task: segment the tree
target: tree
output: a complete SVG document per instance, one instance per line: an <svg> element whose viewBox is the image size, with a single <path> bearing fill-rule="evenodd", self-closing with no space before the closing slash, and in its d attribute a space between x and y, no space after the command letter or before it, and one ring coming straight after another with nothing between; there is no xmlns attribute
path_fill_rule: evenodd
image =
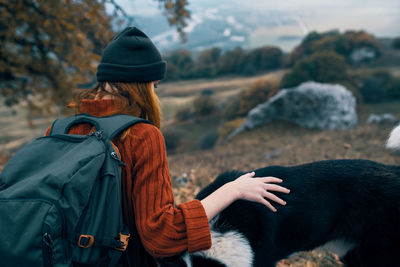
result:
<svg viewBox="0 0 400 267"><path fill-rule="evenodd" d="M168 64L167 68L168 74L167 78L171 80L190 78L194 66L194 62L192 58L191 54L188 50L180 49L181 50L176 50L172 52L168 57L167 55L167 64Z"/></svg>
<svg viewBox="0 0 400 267"><path fill-rule="evenodd" d="M244 62L245 62L245 52L241 47L237 47L232 50L229 50L219 57L218 62L218 74L224 75L225 74L236 74L240 72Z"/></svg>
<svg viewBox="0 0 400 267"><path fill-rule="evenodd" d="M15 104L22 100L32 99L31 95L42 100L49 100L53 103L64 105L70 98L72 90L76 88L78 83L92 83L102 50L114 34L112 27L113 23L124 23L123 19L125 14L120 6L113 0L12 0L0 0L0 95L4 97L7 105ZM186 8L187 4L186 0L154 0L160 3L160 7L171 25L175 26L182 35L186 22L190 15ZM106 4L114 7L113 14L107 14L105 8Z"/></svg>
<svg viewBox="0 0 400 267"><path fill-rule="evenodd" d="M280 48L276 47L266 46L263 47L254 49L249 52L246 58L247 64L251 64L254 68L257 71L277 69L277 68L281 67L282 60L283 56L283 53Z"/></svg>
<svg viewBox="0 0 400 267"><path fill-rule="evenodd" d="M215 76L218 72L218 60L221 54L221 50L222 49L214 47L216 48L207 49L201 52L196 63L196 65L195 72L197 76L202 77L211 77Z"/></svg>

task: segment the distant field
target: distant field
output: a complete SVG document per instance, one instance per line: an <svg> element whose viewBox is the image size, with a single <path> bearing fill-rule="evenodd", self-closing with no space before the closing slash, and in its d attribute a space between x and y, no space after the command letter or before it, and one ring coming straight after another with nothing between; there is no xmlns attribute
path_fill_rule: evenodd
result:
<svg viewBox="0 0 400 267"><path fill-rule="evenodd" d="M245 89L256 80L263 79L274 80L279 81L288 70L278 70L280 71L271 72L266 74L250 77L227 77L209 80L205 79L190 80L184 81L166 83L162 83L157 91L160 98L163 110L165 124L169 124L178 110L190 104L196 96L197 96L205 89L213 91L215 99L221 101L229 97L237 94L241 91Z"/></svg>
<svg viewBox="0 0 400 267"><path fill-rule="evenodd" d="M212 90L216 92L229 91L233 90L242 89L246 87L255 81L259 79L269 79L280 80L287 70L280 70L278 71L270 72L266 74L249 77L227 77L212 79L197 79L166 83L162 83L158 91L159 97L178 96L192 96L190 95L201 93L202 90L207 89Z"/></svg>

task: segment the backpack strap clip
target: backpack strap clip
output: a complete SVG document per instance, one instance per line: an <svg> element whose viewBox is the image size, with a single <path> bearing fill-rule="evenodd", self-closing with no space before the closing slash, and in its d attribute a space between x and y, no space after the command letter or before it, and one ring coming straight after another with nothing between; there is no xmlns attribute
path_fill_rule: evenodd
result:
<svg viewBox="0 0 400 267"><path fill-rule="evenodd" d="M119 240L121 243L121 247L118 247L114 249L124 252L125 251L126 251L128 244L130 236L129 232L128 234L121 233L119 234L120 236L120 240Z"/></svg>
<svg viewBox="0 0 400 267"><path fill-rule="evenodd" d="M78 246L82 248L88 248L92 246L93 246L94 242L94 236L90 235L80 235L78 241Z"/></svg>

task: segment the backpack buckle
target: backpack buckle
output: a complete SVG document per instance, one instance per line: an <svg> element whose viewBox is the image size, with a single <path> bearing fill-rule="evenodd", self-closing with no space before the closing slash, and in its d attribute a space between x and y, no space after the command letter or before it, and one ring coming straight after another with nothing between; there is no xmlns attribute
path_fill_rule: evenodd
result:
<svg viewBox="0 0 400 267"><path fill-rule="evenodd" d="M120 233L119 236L120 234L120 239L119 241L121 242L121 246L114 249L124 252L125 251L126 251L128 245L129 237L130 239L130 234L126 234Z"/></svg>
<svg viewBox="0 0 400 267"><path fill-rule="evenodd" d="M91 247L94 243L94 237L91 235L80 235L78 241L78 246L82 248L87 248Z"/></svg>

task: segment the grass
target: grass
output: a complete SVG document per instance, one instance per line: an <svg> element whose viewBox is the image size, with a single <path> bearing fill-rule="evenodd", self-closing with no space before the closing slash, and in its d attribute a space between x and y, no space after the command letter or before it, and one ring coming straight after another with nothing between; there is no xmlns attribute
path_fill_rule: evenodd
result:
<svg viewBox="0 0 400 267"><path fill-rule="evenodd" d="M160 98L163 111L163 117L164 125L174 124L174 116L178 110L186 107L190 105L195 97L199 95L205 89L210 90L214 93L213 96L218 103L220 103L232 96L236 95L258 79L280 80L287 71L288 70L281 70L250 77L227 77L214 79L210 80L202 79L165 83L162 83L156 91Z"/></svg>

